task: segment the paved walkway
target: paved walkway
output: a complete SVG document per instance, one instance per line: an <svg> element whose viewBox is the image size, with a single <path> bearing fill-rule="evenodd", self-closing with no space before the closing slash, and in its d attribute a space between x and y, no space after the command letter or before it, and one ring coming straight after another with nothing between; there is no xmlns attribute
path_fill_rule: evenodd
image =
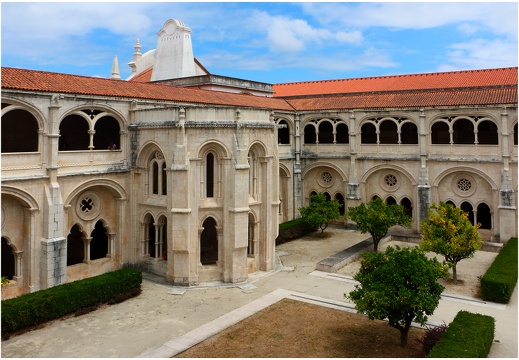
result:
<svg viewBox="0 0 519 360"><path fill-rule="evenodd" d="M154 357L170 357L284 298L305 301L346 311L353 311L353 305L345 300L343 294L353 290L355 284L351 277L339 274L316 271L316 265L319 261L367 238L355 232L341 230L330 239L296 241L277 247L278 253L283 263L279 262L276 270L266 273L259 272L250 276L247 284L211 284L190 289L175 287L162 283L157 278L150 276L142 283L143 293L137 297L115 305L105 306L92 313L53 322L45 327L2 342L2 357L82 358L99 357L107 358ZM459 310L463 309L472 312L493 316L496 320L496 333L490 356L495 358L518 357L518 335L517 287L512 302L507 305L484 302L479 299L467 298L445 294L430 321L434 323L450 323Z"/></svg>

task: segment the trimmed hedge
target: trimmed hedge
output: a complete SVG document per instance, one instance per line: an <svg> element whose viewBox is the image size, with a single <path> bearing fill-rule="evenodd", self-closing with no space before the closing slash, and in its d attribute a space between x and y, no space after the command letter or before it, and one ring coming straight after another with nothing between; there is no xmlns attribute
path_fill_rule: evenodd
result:
<svg viewBox="0 0 519 360"><path fill-rule="evenodd" d="M136 289L140 289L142 281L142 272L129 268L115 271L89 278L57 286L47 289L23 295L19 297L2 301L1 318L2 335L8 334L56 319L81 309L96 306L104 303L115 302L134 296Z"/></svg>
<svg viewBox="0 0 519 360"><path fill-rule="evenodd" d="M503 247L496 257L494 261L480 280L481 290L481 296L483 300L507 304L510 300L518 279L518 238L511 238Z"/></svg>
<svg viewBox="0 0 519 360"><path fill-rule="evenodd" d="M312 232L316 231L316 229L308 224L301 218L289 221L279 224L279 234L275 241L276 245L278 245L304 236Z"/></svg>
<svg viewBox="0 0 519 360"><path fill-rule="evenodd" d="M495 318L486 315L476 314L465 311L460 311L449 325L447 329L438 342L432 349L428 356L430 358L484 358L488 356L491 347L494 339L495 323Z"/></svg>

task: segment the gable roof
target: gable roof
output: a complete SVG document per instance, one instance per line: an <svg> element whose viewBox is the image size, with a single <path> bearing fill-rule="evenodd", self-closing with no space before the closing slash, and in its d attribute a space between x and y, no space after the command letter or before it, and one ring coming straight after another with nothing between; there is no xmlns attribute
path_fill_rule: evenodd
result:
<svg viewBox="0 0 519 360"><path fill-rule="evenodd" d="M502 68L481 70L459 71L405 75L373 77L333 80L303 82L285 83L273 85L274 97L285 97L332 94L342 94L372 92L401 91L435 89L444 89L499 86L513 85L517 86L518 74L518 67L511 67L509 68Z"/></svg>
<svg viewBox="0 0 519 360"><path fill-rule="evenodd" d="M129 81L99 78L48 72L2 67L1 74L1 83L2 89L8 89L70 94L79 94L97 96L104 96L135 99L135 98L216 105L285 110L294 110L282 99L197 89L190 89L169 85L133 82Z"/></svg>

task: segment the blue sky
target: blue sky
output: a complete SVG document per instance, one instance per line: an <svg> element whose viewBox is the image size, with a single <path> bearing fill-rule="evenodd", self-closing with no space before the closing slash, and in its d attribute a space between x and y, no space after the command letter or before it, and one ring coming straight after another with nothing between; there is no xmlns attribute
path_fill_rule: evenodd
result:
<svg viewBox="0 0 519 360"><path fill-rule="evenodd" d="M518 66L518 3L514 2L405 2L401 3L385 2L315 2L290 3L286 2L94 2L1 2L1 62L3 66L94 76L109 77L114 54L118 56L121 78L127 78L131 72L127 63L131 60L136 39L140 40L142 53L157 47L157 33L168 19L177 18L192 30L194 56L213 74L273 83L460 70Z"/></svg>

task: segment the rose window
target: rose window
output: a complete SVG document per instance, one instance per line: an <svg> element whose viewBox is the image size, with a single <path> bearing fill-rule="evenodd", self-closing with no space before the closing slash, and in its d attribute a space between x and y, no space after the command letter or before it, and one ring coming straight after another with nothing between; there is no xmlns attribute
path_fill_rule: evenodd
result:
<svg viewBox="0 0 519 360"><path fill-rule="evenodd" d="M460 191L466 192L470 190L472 186L471 181L465 178L461 178L463 179L459 179L457 183L457 186Z"/></svg>
<svg viewBox="0 0 519 360"><path fill-rule="evenodd" d="M328 184L332 182L333 178L331 174L332 173L327 172L323 172L321 176L321 178L323 182Z"/></svg>
<svg viewBox="0 0 519 360"><path fill-rule="evenodd" d="M397 182L397 179L395 175L389 174L390 175L386 175L384 179L385 184L389 187L393 187L396 186Z"/></svg>

